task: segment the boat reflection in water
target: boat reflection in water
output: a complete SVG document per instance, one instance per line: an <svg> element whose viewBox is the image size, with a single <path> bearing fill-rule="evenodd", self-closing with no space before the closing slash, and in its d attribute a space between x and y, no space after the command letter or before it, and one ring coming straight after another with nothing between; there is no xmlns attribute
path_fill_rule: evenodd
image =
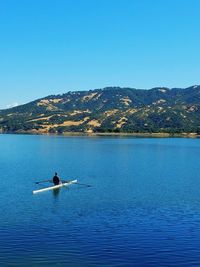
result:
<svg viewBox="0 0 200 267"><path fill-rule="evenodd" d="M52 190L53 194L53 195L56 199L58 197L60 192L60 188L59 188Z"/></svg>

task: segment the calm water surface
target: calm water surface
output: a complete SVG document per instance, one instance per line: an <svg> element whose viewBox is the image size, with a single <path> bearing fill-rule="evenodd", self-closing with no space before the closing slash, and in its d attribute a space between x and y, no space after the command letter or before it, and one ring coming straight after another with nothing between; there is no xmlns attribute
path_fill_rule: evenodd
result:
<svg viewBox="0 0 200 267"><path fill-rule="evenodd" d="M200 139L194 139L174 138L170 139L103 137L72 137L50 136L0 135L0 170L1 174L0 201L0 266L200 266L200 170L199 166L200 146ZM63 188L59 191L50 191L32 196L32 190L47 186L46 184L36 185L35 181L50 179L56 170L63 179L77 179L82 183L90 184L91 187L73 185L68 188Z"/></svg>

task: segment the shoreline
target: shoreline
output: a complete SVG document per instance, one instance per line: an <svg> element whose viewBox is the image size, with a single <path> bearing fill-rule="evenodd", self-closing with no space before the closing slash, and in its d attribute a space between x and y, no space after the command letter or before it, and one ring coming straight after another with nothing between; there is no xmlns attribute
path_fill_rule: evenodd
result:
<svg viewBox="0 0 200 267"><path fill-rule="evenodd" d="M20 131L18 132L8 132L6 133L0 132L0 134L12 134L21 135L19 134L26 135L35 135L54 136L84 136L88 137L103 136L109 136L114 137L112 136L121 137L145 137L150 138L148 137L157 138L172 138L176 137L185 138L199 138L200 136L196 133L171 133L113 133L108 132L102 133L97 133L77 132L65 132L60 134L56 133L50 133L31 131Z"/></svg>

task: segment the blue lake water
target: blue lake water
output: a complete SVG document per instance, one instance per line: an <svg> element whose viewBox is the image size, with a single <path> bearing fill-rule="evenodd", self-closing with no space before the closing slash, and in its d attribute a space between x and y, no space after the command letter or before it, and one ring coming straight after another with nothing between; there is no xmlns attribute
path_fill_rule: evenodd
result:
<svg viewBox="0 0 200 267"><path fill-rule="evenodd" d="M200 169L199 165L200 147L200 139L172 138L162 138L104 137L72 137L50 136L12 135L0 135L0 171L1 175L0 200L0 266L200 266ZM44 192L36 195L32 195L32 190L47 186L47 184L36 185L34 182L51 178L56 170L62 179L78 179L80 183L88 184L92 187L75 185L55 191Z"/></svg>

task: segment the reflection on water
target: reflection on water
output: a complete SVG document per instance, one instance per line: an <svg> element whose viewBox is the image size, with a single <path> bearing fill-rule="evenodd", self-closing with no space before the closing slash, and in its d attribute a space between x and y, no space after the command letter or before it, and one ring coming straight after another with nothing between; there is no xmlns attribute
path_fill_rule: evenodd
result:
<svg viewBox="0 0 200 267"><path fill-rule="evenodd" d="M58 197L60 192L60 188L58 188L53 190L52 190L54 197L57 198Z"/></svg>

